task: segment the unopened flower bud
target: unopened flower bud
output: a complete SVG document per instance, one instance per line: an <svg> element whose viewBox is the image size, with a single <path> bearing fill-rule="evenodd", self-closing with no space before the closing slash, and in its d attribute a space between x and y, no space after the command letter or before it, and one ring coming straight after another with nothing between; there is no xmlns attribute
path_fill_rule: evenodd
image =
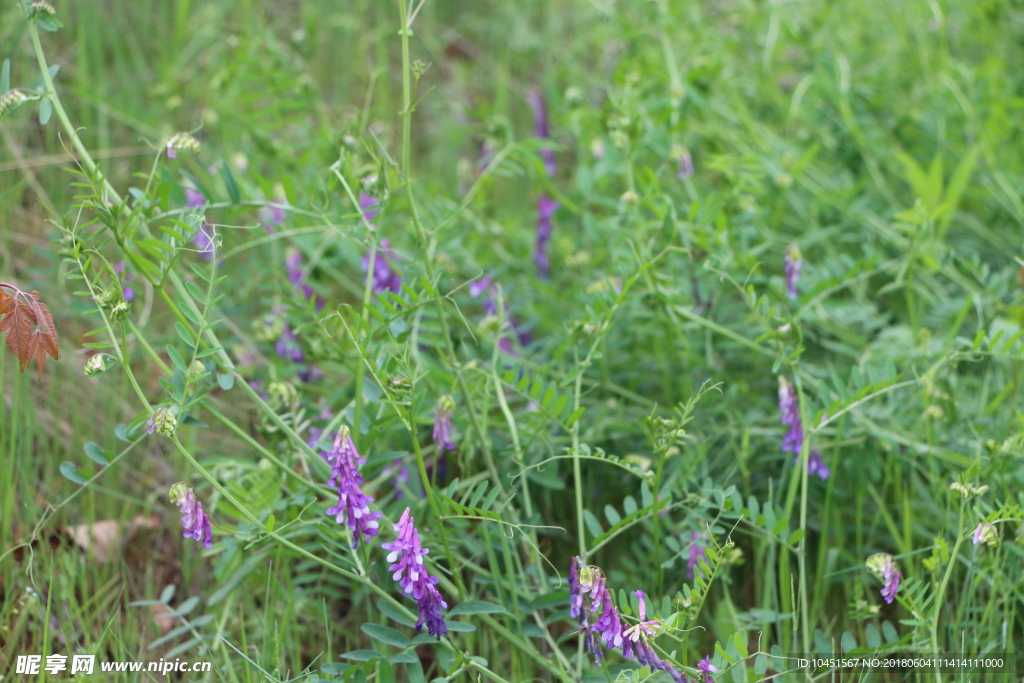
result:
<svg viewBox="0 0 1024 683"><path fill-rule="evenodd" d="M110 357L105 354L97 354L90 357L86 363L84 369L84 373L86 377L92 377L102 373L108 369L109 365L108 360Z"/></svg>
<svg viewBox="0 0 1024 683"><path fill-rule="evenodd" d="M151 414L147 423L147 433L152 434L156 433L163 436L170 437L175 433L177 426L177 421L176 417L170 408L162 407L157 409Z"/></svg>
<svg viewBox="0 0 1024 683"><path fill-rule="evenodd" d="M295 386L287 382L273 382L268 387L269 403L272 408L277 412L283 409L290 411L295 409L298 405L298 395Z"/></svg>
<svg viewBox="0 0 1024 683"><path fill-rule="evenodd" d="M166 144L166 156L170 159L177 159L177 151L185 151L193 153L197 153L201 151L201 145L193 136L187 133L180 132L173 134Z"/></svg>

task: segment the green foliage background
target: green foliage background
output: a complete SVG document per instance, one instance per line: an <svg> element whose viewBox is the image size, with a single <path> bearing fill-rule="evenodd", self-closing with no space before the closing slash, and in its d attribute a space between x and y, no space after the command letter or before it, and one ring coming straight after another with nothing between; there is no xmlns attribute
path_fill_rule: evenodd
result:
<svg viewBox="0 0 1024 683"><path fill-rule="evenodd" d="M245 380L294 382L300 403L274 406L284 425L303 435L323 407L357 429L369 489L392 522L411 504L451 605L467 603L455 650L420 643L394 605L269 538L267 524L308 552L348 567L358 558L376 583L392 591L381 551L350 553L346 536L324 517L327 472L237 383L209 374L179 443L260 520L252 524L166 443L151 436L102 470L125 446L114 430L146 417L123 370L84 379L86 331L99 325L57 247L61 227L80 226L112 262L123 258L69 181L66 132L27 103L0 123L0 270L5 280L42 292L56 314L64 357L37 383L6 356L0 367L0 672L22 653L97 652L109 659L206 658L216 662L212 680L396 679L495 675L507 680L635 677L615 655L606 670L580 663L565 581L569 558L583 549L606 573L624 613L636 613L625 597L641 587L674 630L658 639L664 654L689 670L710 654L726 680L755 680L786 667L771 655L861 647L873 651L1015 653L1021 642L1022 417L1018 409L1024 302L1021 112L1024 8L1012 1L659 2L639 1L423 2L403 61L398 5L390 2L111 2L56 3L63 29L42 35L61 101L105 175L153 229L181 218L186 178L202 188L222 241L221 283L195 304L223 321L214 329ZM165 345L190 353L169 302L138 273L127 347L134 376L153 404L165 400L175 364ZM367 234L331 165L354 187L371 170L390 185L376 234L393 242L407 290L362 306ZM798 383L809 437L833 475L807 478L782 451L776 389L779 375ZM459 449L427 505L413 454L421 446L429 464L434 401L452 393ZM166 487L181 479L195 485L219 525L215 550L207 554L181 540ZM12 86L27 87L40 75L23 8L0 5L0 59L10 58ZM261 320L279 306L323 379L304 384L261 332ZM67 529L153 515L158 529L135 528L106 562L82 552ZM532 260L539 194L560 199L551 246L552 278L538 279ZM863 562L878 551L895 555L905 579L896 603L886 606ZM408 177L403 172L403 71L413 59L429 65L416 87ZM322 313L296 297L283 269L287 248L302 252L308 282L327 306ZM145 194L157 149L175 131L193 131L204 151L161 164ZM487 316L466 285L486 273L501 283L502 320ZM694 531L704 533L711 555L705 579L689 580L686 563ZM804 255L798 300L786 297L782 256L792 242ZM548 99L552 140L532 137L531 88ZM285 224L268 236L262 207L287 199ZM970 535L983 519L996 523L1002 543L975 546ZM392 462L407 462L412 474L400 501L390 488ZM496 342L515 338L512 316L533 338L507 355ZM206 291L188 263L211 265L183 252L174 268ZM948 490L953 481L989 490L962 500ZM547 180L539 151L554 149L559 173ZM370 649L406 659L342 658L344 652ZM502 152L485 175L477 162L485 146ZM158 603L171 606L174 631L160 630ZM683 150L693 156L694 176L676 178ZM413 225L413 195L424 232Z"/></svg>

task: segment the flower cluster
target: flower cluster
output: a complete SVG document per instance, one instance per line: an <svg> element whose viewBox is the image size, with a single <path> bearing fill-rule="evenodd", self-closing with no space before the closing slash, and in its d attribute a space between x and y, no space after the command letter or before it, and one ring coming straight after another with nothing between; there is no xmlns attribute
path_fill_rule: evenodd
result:
<svg viewBox="0 0 1024 683"><path fill-rule="evenodd" d="M197 500L193 490L184 483L176 483L170 490L169 495L171 502L178 506L184 531L183 536L200 542L205 549L210 549L212 545L212 524L210 519L203 509L202 504Z"/></svg>
<svg viewBox="0 0 1024 683"><path fill-rule="evenodd" d="M546 194L542 194L538 201L538 215L536 233L536 242L534 258L538 273L543 278L548 278L550 274L550 261L548 247L552 230L552 218L554 213L560 207L560 203L549 198ZM537 91L531 91L528 95L529 102L534 111L535 121L534 136L547 140L550 136L546 103L542 94ZM553 178L557 169L553 151L549 149L542 149L541 154L547 175Z"/></svg>
<svg viewBox="0 0 1024 683"><path fill-rule="evenodd" d="M783 425L787 426L788 430L783 440L782 451L799 454L803 445L804 433L799 407L799 402L795 388L784 376L778 376L779 388L778 392L779 400L780 420Z"/></svg>
<svg viewBox="0 0 1024 683"><path fill-rule="evenodd" d="M150 414L147 423L147 434L155 434L170 437L175 433L177 426L177 421L175 415L169 407L160 407Z"/></svg>
<svg viewBox="0 0 1024 683"><path fill-rule="evenodd" d="M454 401L450 395L446 395L437 401L435 409L435 424L433 430L433 439L438 448L440 452L446 450L451 451L457 450L451 439L451 415L455 405Z"/></svg>
<svg viewBox="0 0 1024 683"><path fill-rule="evenodd" d="M866 562L869 569L874 575L882 581L883 586L880 592L886 603L892 604L901 582L902 576L892 556L887 553L878 553L869 557Z"/></svg>
<svg viewBox="0 0 1024 683"><path fill-rule="evenodd" d="M982 543L991 546L999 545L999 535L998 530L995 525L990 522L981 522L976 528L973 535L972 541L974 545L978 545Z"/></svg>
<svg viewBox="0 0 1024 683"><path fill-rule="evenodd" d="M368 544L373 536L378 536L378 519L383 515L380 511L370 511L369 504L375 500L361 491L364 480L357 467L365 463L365 459L359 454L352 440L349 428L343 425L338 432L328 459L332 467L332 475L329 481L329 486L337 488L339 495L338 504L326 510L328 515L334 515L337 523L346 523L353 533L352 549L357 548L361 536Z"/></svg>
<svg viewBox="0 0 1024 683"><path fill-rule="evenodd" d="M131 303L135 297L135 290L129 285L132 281L132 276L130 272L126 270L126 264L123 260L114 264L113 269L121 279L122 283L122 293L124 301Z"/></svg>
<svg viewBox="0 0 1024 683"><path fill-rule="evenodd" d="M302 253L297 249L291 247L286 252L285 258L286 276L288 280L302 299L307 300L313 299L317 306L318 311L323 308L323 303L316 299L312 289L306 281L306 275Z"/></svg>
<svg viewBox="0 0 1024 683"><path fill-rule="evenodd" d="M448 630L441 612L447 605L435 587L439 579L429 574L424 565L423 556L429 553L429 549L422 548L418 532L414 525L414 520L410 515L410 509L406 508L399 521L393 525L398 538L393 542L381 544L383 548L390 551L387 560L391 565L388 570L393 573L393 579L402 587L403 592L416 600L420 615L415 628L420 631L425 623L430 635L439 638L448 634Z"/></svg>
<svg viewBox="0 0 1024 683"><path fill-rule="evenodd" d="M659 658L653 647L652 642L662 624L657 619L647 620L645 597L643 591L638 590L633 594L639 599L639 622L627 627L615 606L603 572L597 566L583 566L581 558L575 557L570 562L570 615L579 620L580 626L585 632L585 648L598 661L604 656L597 643L598 634L607 649L620 649L624 657L656 670L666 671L676 683L688 682L687 676ZM589 610L586 604L586 596L590 601Z"/></svg>
<svg viewBox="0 0 1024 683"><path fill-rule="evenodd" d="M813 475L815 474L823 480L827 480L830 476L830 469L824 463L818 450L819 449L812 449L808 461L808 474Z"/></svg>
<svg viewBox="0 0 1024 683"><path fill-rule="evenodd" d="M197 153L201 151L200 143L190 134L179 132L171 136L168 140L165 147L165 152L168 159L177 159L177 151L185 151L193 153Z"/></svg>
<svg viewBox="0 0 1024 683"><path fill-rule="evenodd" d="M382 294L389 291L395 293L400 292L402 280L394 265L398 258L391 248L390 240L384 239L379 242L379 248L374 256L372 278L369 272L370 266L371 251L369 250L361 260L362 268L371 279L371 291L376 294Z"/></svg>
<svg viewBox="0 0 1024 683"><path fill-rule="evenodd" d="M469 287L470 297L477 298L486 293L486 297L483 303L483 309L485 313L492 316L497 315L497 284L491 276L487 275L480 279L471 283ZM516 335L521 345L526 346L532 342L532 336L514 315L507 318L509 326ZM501 350L510 354L516 354L507 336L502 335L499 339L498 345Z"/></svg>

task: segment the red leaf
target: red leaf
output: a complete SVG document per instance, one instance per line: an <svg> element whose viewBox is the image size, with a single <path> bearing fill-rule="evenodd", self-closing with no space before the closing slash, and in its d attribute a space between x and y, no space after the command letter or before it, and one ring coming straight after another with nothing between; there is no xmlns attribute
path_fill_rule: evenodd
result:
<svg viewBox="0 0 1024 683"><path fill-rule="evenodd" d="M33 359L36 360L41 378L47 354L55 359L59 359L59 348L57 335L51 312L47 306L40 301L38 293L34 291L30 294L16 290L12 296L5 291L0 291L0 332L6 332L8 348L18 357L20 371L24 372Z"/></svg>

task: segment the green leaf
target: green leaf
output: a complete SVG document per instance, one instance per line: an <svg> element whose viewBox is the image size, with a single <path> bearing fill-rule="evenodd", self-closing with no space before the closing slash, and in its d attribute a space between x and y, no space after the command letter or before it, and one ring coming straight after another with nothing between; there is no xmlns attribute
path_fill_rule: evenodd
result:
<svg viewBox="0 0 1024 683"><path fill-rule="evenodd" d="M414 664L419 662L418 658L412 654L407 652L403 652L392 656L390 659L390 663L395 663Z"/></svg>
<svg viewBox="0 0 1024 683"><path fill-rule="evenodd" d="M732 638L737 650L744 660L748 655L747 636L743 631L739 631L733 634Z"/></svg>
<svg viewBox="0 0 1024 683"><path fill-rule="evenodd" d="M190 295L198 301L201 302L205 301L205 295L194 283L186 281L185 283L185 287L188 291Z"/></svg>
<svg viewBox="0 0 1024 683"><path fill-rule="evenodd" d="M35 17L38 27L48 32L55 32L64 26L56 17L44 15Z"/></svg>
<svg viewBox="0 0 1024 683"><path fill-rule="evenodd" d="M167 353L174 365L182 371L186 371L187 367L184 360L175 348L171 345L167 345L166 348Z"/></svg>
<svg viewBox="0 0 1024 683"><path fill-rule="evenodd" d="M355 661L365 662L383 658L383 655L373 650L355 650L342 654L341 657Z"/></svg>
<svg viewBox="0 0 1024 683"><path fill-rule="evenodd" d="M395 629L377 624L367 623L362 625L361 630L372 638L381 642L403 649L409 646L409 638Z"/></svg>
<svg viewBox="0 0 1024 683"><path fill-rule="evenodd" d="M613 526L617 525L622 520L621 516L615 508L609 504L605 506L604 510L605 516L609 523Z"/></svg>
<svg viewBox="0 0 1024 683"><path fill-rule="evenodd" d="M510 616L512 615L504 606L482 601L467 601L454 606L449 612L449 616L471 615L484 614L504 614Z"/></svg>
<svg viewBox="0 0 1024 683"><path fill-rule="evenodd" d="M64 477L77 484L81 485L86 483L87 479L81 476L76 465L68 461L66 461L60 465L60 471Z"/></svg>
<svg viewBox="0 0 1024 683"><path fill-rule="evenodd" d="M234 386L234 375L230 373L217 373L216 377L219 385L224 391L228 391Z"/></svg>
<svg viewBox="0 0 1024 683"><path fill-rule="evenodd" d="M594 538L599 537L603 532L603 528L597 517L588 509L583 510L584 521L588 529Z"/></svg>
<svg viewBox="0 0 1024 683"><path fill-rule="evenodd" d="M52 103L49 97L45 97L40 100L39 117L40 125L45 126L49 121L52 115L53 110Z"/></svg>
<svg viewBox="0 0 1024 683"><path fill-rule="evenodd" d="M469 623L454 621L446 621L446 624L450 632L474 632L477 628Z"/></svg>
<svg viewBox="0 0 1024 683"><path fill-rule="evenodd" d="M87 442L84 446L85 455L98 464L105 467L105 466L109 465L109 460L105 457L103 452L97 444L93 442Z"/></svg>
<svg viewBox="0 0 1024 683"><path fill-rule="evenodd" d="M186 344L190 348L194 348L196 345L196 341L187 327L180 322L175 322L175 328L179 336Z"/></svg>
<svg viewBox="0 0 1024 683"><path fill-rule="evenodd" d="M233 204L240 204L240 194L238 186L231 170L226 160L221 164L221 175L230 199Z"/></svg>

